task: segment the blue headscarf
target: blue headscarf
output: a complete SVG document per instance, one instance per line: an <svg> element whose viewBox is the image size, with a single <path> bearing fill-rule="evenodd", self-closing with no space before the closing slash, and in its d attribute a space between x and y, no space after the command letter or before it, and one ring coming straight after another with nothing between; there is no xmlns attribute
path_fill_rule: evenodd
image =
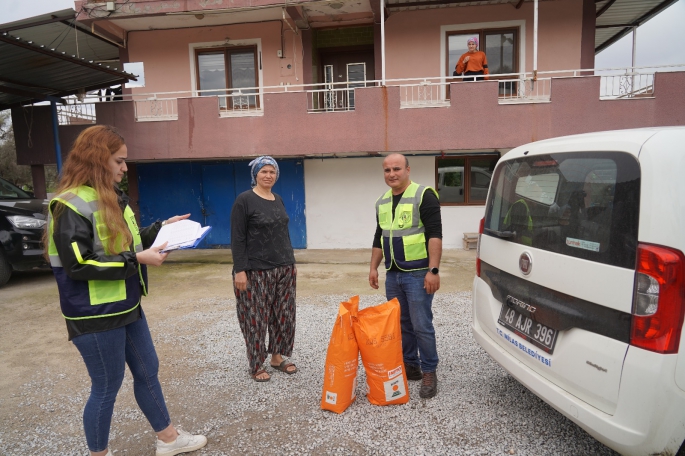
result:
<svg viewBox="0 0 685 456"><path fill-rule="evenodd" d="M276 172L276 180L278 180L280 173L279 167L276 161L270 156L265 156L258 157L253 160L247 165L251 167L251 186L254 187L256 186L256 176L261 168L266 165L270 165L274 167Z"/></svg>

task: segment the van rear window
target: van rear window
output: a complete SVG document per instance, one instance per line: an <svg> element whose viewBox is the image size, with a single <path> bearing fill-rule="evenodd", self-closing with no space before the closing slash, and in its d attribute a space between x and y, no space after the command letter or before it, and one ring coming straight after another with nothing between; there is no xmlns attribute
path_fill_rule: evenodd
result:
<svg viewBox="0 0 685 456"><path fill-rule="evenodd" d="M485 221L485 234L501 238L532 247L611 265L634 269L636 256L640 189L640 167L634 156L619 152L579 152L527 157L513 160L503 160L496 168L487 205Z"/></svg>

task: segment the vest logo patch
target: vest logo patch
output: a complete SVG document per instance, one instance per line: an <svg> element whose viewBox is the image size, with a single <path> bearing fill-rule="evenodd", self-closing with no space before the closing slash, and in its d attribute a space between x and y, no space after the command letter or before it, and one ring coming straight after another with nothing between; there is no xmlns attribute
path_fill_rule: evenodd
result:
<svg viewBox="0 0 685 456"><path fill-rule="evenodd" d="M404 228L405 224L410 224L411 222L411 212L407 211L403 211L400 215L398 219L398 224L399 228Z"/></svg>

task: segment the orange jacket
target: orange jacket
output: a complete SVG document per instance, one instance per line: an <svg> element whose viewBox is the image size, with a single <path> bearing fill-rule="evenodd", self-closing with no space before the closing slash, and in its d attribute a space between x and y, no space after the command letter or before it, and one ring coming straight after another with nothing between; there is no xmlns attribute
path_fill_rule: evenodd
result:
<svg viewBox="0 0 685 456"><path fill-rule="evenodd" d="M463 54L459 59L456 66L455 70L459 76L465 72L470 71L476 72L483 71L485 75L489 74L487 59L485 53L481 51L476 51L472 53L468 52ZM469 61L464 64L463 59L469 55Z"/></svg>

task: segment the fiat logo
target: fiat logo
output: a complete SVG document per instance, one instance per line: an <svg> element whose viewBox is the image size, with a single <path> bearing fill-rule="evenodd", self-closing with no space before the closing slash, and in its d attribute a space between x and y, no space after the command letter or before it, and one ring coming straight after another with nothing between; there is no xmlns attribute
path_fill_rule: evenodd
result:
<svg viewBox="0 0 685 456"><path fill-rule="evenodd" d="M530 255L528 253L524 252L525 253L522 253L519 259L519 267L521 271L524 275L529 275L532 269L532 259Z"/></svg>

